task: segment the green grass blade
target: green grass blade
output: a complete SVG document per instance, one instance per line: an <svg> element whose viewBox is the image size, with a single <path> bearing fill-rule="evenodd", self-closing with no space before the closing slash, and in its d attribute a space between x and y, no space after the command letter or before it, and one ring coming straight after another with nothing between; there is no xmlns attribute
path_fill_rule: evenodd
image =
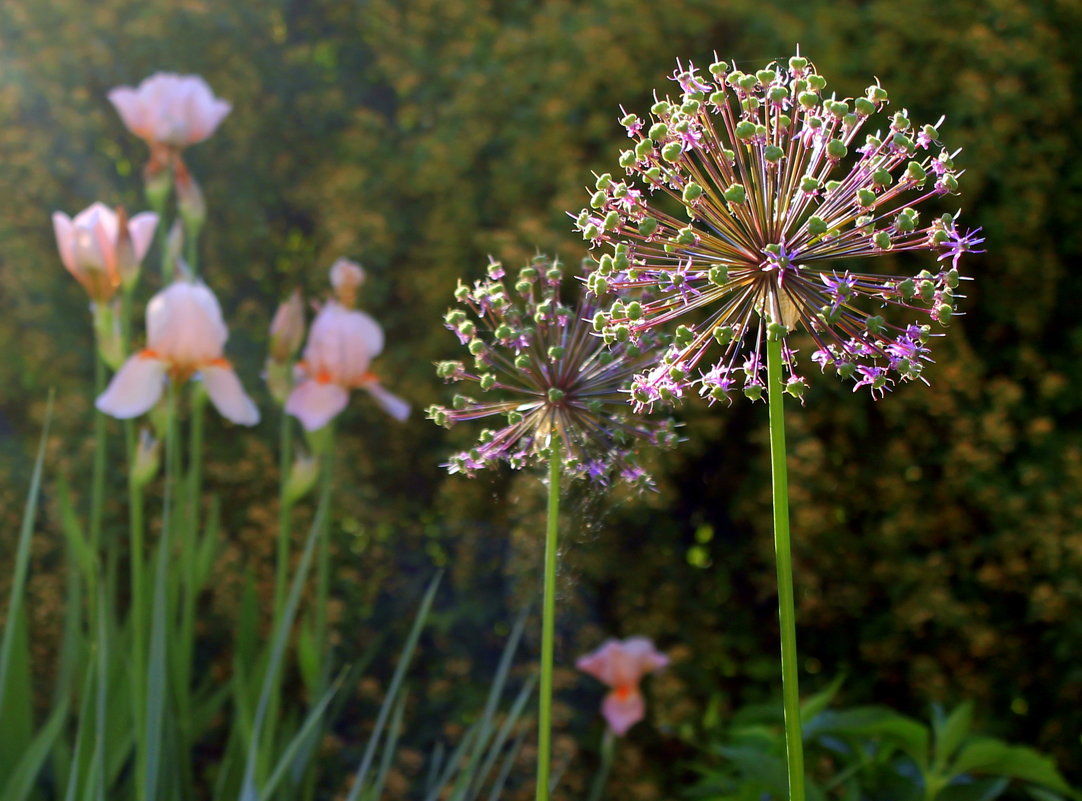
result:
<svg viewBox="0 0 1082 801"><path fill-rule="evenodd" d="M53 393L50 392L46 410L45 419L22 518L16 551L14 576L12 582L7 614L7 621L14 621L18 619L24 597L26 580L29 566L30 547L35 516L40 490L45 451L53 411ZM0 642L0 719L6 719L3 705L8 693L8 677L11 666L11 656L15 629L14 625L6 625Z"/></svg>
<svg viewBox="0 0 1082 801"><path fill-rule="evenodd" d="M271 798L278 784L292 765L301 749L320 721L326 709L341 687L344 673L325 693L318 703L311 709L302 726L283 751L272 774L260 791L260 798Z"/></svg>
<svg viewBox="0 0 1082 801"><path fill-rule="evenodd" d="M376 724L370 737L346 801L356 801L365 782L375 753L376 747L410 663L431 608L434 598L442 577L441 570L429 584L407 640L399 659L386 695L378 713Z"/></svg>
<svg viewBox="0 0 1082 801"><path fill-rule="evenodd" d="M253 723L246 764L240 795L241 801L254 801L260 797L256 787L256 769L259 756L258 749L264 719L275 679L281 664L289 633L292 628L303 587L310 569L316 543L329 507L328 497L324 495L321 499L309 531L299 565L290 588L283 614L272 640L271 654L263 679L263 683Z"/></svg>
<svg viewBox="0 0 1082 801"><path fill-rule="evenodd" d="M65 701L54 709L46 724L30 742L23 755L8 777L0 797L4 801L25 801L34 788L34 784L66 721L69 704Z"/></svg>
<svg viewBox="0 0 1082 801"><path fill-rule="evenodd" d="M87 760L85 756L85 747L89 725L91 720L90 713L91 705L94 695L91 691L92 687L92 681L95 677L95 671L92 662L85 673L74 749L67 778L67 788L65 792L65 801L75 801L80 783L82 766Z"/></svg>
<svg viewBox="0 0 1082 801"><path fill-rule="evenodd" d="M534 675L530 677L521 689L506 717L495 739L489 748L485 760L476 775L472 790L467 799L473 799L478 798L481 790L502 750L520 718L535 689L538 676Z"/></svg>
<svg viewBox="0 0 1082 801"><path fill-rule="evenodd" d="M403 691L395 707L388 730L387 737L383 748L379 770L372 790L368 795L368 801L378 801L382 794L390 768L397 750L397 743L402 727L402 721L409 692Z"/></svg>
<svg viewBox="0 0 1082 801"><path fill-rule="evenodd" d="M524 729L516 739L505 759L497 779L494 783L487 801L498 801L514 766L515 761L524 743L527 733Z"/></svg>

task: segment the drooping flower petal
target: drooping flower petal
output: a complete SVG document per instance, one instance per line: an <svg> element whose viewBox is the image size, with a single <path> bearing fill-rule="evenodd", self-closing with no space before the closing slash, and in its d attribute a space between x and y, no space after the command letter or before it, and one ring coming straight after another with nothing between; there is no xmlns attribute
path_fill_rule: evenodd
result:
<svg viewBox="0 0 1082 801"><path fill-rule="evenodd" d="M363 385L364 389L370 394L380 407L395 419L401 422L408 418L410 411L409 403L384 388L380 383L373 381Z"/></svg>
<svg viewBox="0 0 1082 801"><path fill-rule="evenodd" d="M327 425L332 419L343 411L348 403L349 391L337 384L309 379L303 381L294 388L286 402L286 412L299 419L306 431L316 431Z"/></svg>
<svg viewBox="0 0 1082 801"><path fill-rule="evenodd" d="M602 705L602 714L613 731L618 736L623 736L635 724L642 720L645 716L645 700L637 688L622 688L606 695Z"/></svg>
<svg viewBox="0 0 1082 801"><path fill-rule="evenodd" d="M114 376L105 391L98 398L95 405L102 412L118 419L127 419L136 417L147 412L155 405L162 395L167 369L167 363L144 351L131 356Z"/></svg>
<svg viewBox="0 0 1082 801"><path fill-rule="evenodd" d="M245 392L241 383L234 370L226 363L214 363L201 368L204 385L211 400L220 414L227 419L240 425L253 426L259 422L260 418L259 410L251 399Z"/></svg>

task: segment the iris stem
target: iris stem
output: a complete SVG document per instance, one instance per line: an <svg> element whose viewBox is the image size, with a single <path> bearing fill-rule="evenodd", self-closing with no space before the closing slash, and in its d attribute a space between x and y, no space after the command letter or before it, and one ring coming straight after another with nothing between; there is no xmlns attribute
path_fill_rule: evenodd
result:
<svg viewBox="0 0 1082 801"><path fill-rule="evenodd" d="M278 538L277 544L274 619L275 627L280 618L284 605L287 588L291 538L292 503L286 492L292 461L292 436L290 417L283 408L280 421L279 468L280 483L279 494Z"/></svg>
<svg viewBox="0 0 1082 801"><path fill-rule="evenodd" d="M601 801L611 768L614 756L615 742L615 736L612 729L606 726L601 746L601 762L597 773L592 784L588 801Z"/></svg>
<svg viewBox="0 0 1082 801"><path fill-rule="evenodd" d="M554 650L554 631L559 499L562 458L559 439L553 436L549 466L549 478L543 588L542 628L538 730L538 755L536 801L548 801L550 793L551 745L552 738L551 721Z"/></svg>
<svg viewBox="0 0 1082 801"><path fill-rule="evenodd" d="M783 402L782 357L780 337L770 336L767 343L769 418L775 547L777 571L786 754L789 783L789 801L805 801L802 737L798 680L794 598L788 503L786 455Z"/></svg>
<svg viewBox="0 0 1082 801"><path fill-rule="evenodd" d="M97 576L100 572L100 555L105 484L106 456L106 422L104 413L94 409L94 451L92 472L90 512L90 550L93 557L91 583L88 589L88 598L91 609L91 631L95 631L96 615L104 612L98 608ZM95 356L95 398L101 395L105 387L105 367L103 359L96 349Z"/></svg>

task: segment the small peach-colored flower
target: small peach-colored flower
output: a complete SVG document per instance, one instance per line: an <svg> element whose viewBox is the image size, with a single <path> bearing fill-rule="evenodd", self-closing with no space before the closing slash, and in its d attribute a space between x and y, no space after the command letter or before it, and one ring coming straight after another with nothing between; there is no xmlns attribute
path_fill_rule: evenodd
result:
<svg viewBox="0 0 1082 801"><path fill-rule="evenodd" d="M668 657L656 650L651 640L643 637L632 637L622 641L610 638L594 652L580 658L576 664L578 669L593 676L613 689L603 700L602 713L615 735L621 736L645 716L645 702L639 688L640 681L647 674L665 667L669 662Z"/></svg>
<svg viewBox="0 0 1082 801"><path fill-rule="evenodd" d="M207 139L231 110L231 104L216 97L205 81L199 76L159 72L143 80L137 88L123 86L114 89L107 94L129 131L153 145L160 144L180 149Z"/></svg>
<svg viewBox="0 0 1082 801"><path fill-rule="evenodd" d="M166 377L180 384L199 372L212 403L224 417L238 424L255 425L259 420L259 410L245 392L230 363L222 356L228 333L217 298L203 283L181 280L158 292L148 303L146 316L148 347L131 356L114 376L106 390L97 400L97 409L120 419L132 418L149 411L161 397Z"/></svg>
<svg viewBox="0 0 1082 801"><path fill-rule="evenodd" d="M158 215L151 212L140 213L125 222L125 217L97 201L72 219L62 212L54 212L52 219L58 248L63 265L83 286L93 301L99 304L107 302L121 285L133 283L138 264L144 257L151 244L158 221Z"/></svg>
<svg viewBox="0 0 1082 801"><path fill-rule="evenodd" d="M307 431L320 430L347 406L350 389L363 388L395 419L404 420L410 411L408 404L382 387L377 377L368 370L372 360L382 351L384 340L382 329L369 315L346 307L332 299L323 306L310 328L302 362L298 364L299 383L293 389L287 401L286 411L299 419Z"/></svg>

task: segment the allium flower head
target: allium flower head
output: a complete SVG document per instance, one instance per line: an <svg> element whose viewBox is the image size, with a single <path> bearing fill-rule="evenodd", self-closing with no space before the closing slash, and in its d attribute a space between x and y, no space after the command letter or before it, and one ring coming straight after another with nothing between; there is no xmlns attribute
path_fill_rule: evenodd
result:
<svg viewBox="0 0 1082 801"><path fill-rule="evenodd" d="M680 96L656 100L647 121L628 113L621 120L634 144L619 157L628 180L599 176L589 206L576 219L584 238L603 251L587 285L596 296L621 295L606 311L605 337L635 340L647 330L686 318L658 367L637 377L632 397L640 406L679 399L693 386L712 403L739 389L754 400L763 395L766 335L781 336L801 325L816 343L811 360L880 395L894 383L921 377L935 323L945 327L955 312L959 257L983 242L976 231L961 233L952 214L923 220L917 208L928 199L957 193L956 153L942 146L937 126L914 124L904 109L887 116L887 92L876 83L857 99L837 99L808 59L798 56L750 74L717 60L704 75L690 63L673 74ZM925 269L911 277L874 274L848 268L845 262L890 252L923 251L931 255ZM797 371L795 352L785 341L782 354L788 370L787 391L800 398L807 384ZM901 319L887 319L878 308L900 307ZM720 356L711 364L703 360L710 350Z"/></svg>
<svg viewBox="0 0 1082 801"><path fill-rule="evenodd" d="M447 361L437 364L437 373L447 381L472 385L479 395L457 394L451 407L433 406L427 410L429 418L446 427L468 420L495 418L495 427L482 431L478 445L450 458L449 471L467 473L505 461L516 469L547 454L554 436L558 436L567 472L605 482L614 470L627 482L647 487L650 481L636 461L635 446L640 442L667 445L675 441L671 422L652 422L630 415L625 394L635 373L645 368L651 357L638 345L623 343L608 350L590 322L597 309L585 300L573 308L561 300L562 268L558 263L540 255L520 271L514 283L505 280L505 270L497 261L488 265L488 278L468 287L460 284L455 297L463 306L446 313L445 324L469 350L473 362Z"/></svg>

